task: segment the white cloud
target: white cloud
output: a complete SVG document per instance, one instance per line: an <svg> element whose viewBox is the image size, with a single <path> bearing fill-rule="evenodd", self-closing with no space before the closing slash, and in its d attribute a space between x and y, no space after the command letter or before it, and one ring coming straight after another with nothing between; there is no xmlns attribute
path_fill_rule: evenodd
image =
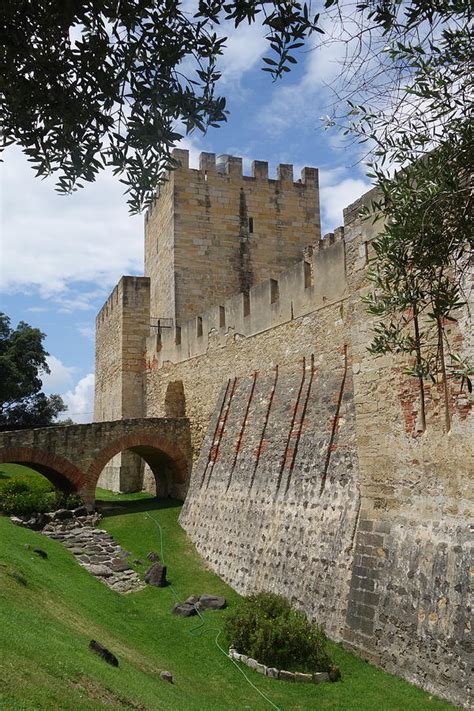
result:
<svg viewBox="0 0 474 711"><path fill-rule="evenodd" d="M52 179L41 181L36 177L18 148L9 148L5 153L1 188L2 198L2 255L0 273L3 290L13 291L36 287L44 297L62 295L64 299L63 307L67 310L89 308L84 297L78 303L72 304L66 288L73 282L97 282L106 293L123 273L136 273L142 270L143 254L142 218L128 216L120 182L110 173L103 173L95 183L69 196L56 195Z"/></svg>
<svg viewBox="0 0 474 711"><path fill-rule="evenodd" d="M265 39L265 31L259 22L249 25L243 24L229 32L228 36L222 56L219 60L219 68L222 72L222 77L220 81L220 86L239 81L244 73L252 69L267 50L267 43Z"/></svg>
<svg viewBox="0 0 474 711"><path fill-rule="evenodd" d="M345 178L343 180L329 184L320 188L320 200L324 227L324 231L333 231L333 229L343 224L343 209L364 194L371 186L369 182L363 179Z"/></svg>
<svg viewBox="0 0 474 711"><path fill-rule="evenodd" d="M71 385L73 381L73 375L76 371L76 367L69 367L64 365L59 358L51 355L45 358L50 369L50 373L44 373L41 377L43 385L43 390L47 393L57 393Z"/></svg>
<svg viewBox="0 0 474 711"><path fill-rule="evenodd" d="M78 324L77 329L81 336L82 336L88 340L93 341L95 340L95 326L91 324L87 323Z"/></svg>
<svg viewBox="0 0 474 711"><path fill-rule="evenodd" d="M64 413L60 416L64 419L69 417L77 423L85 423L93 421L94 399L94 389L95 377L92 372L81 378L74 388L60 395L69 409Z"/></svg>

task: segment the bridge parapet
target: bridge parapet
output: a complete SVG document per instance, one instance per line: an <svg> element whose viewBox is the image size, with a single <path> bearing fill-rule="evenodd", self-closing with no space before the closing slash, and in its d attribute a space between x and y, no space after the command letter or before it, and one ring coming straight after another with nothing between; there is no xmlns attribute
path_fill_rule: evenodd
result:
<svg viewBox="0 0 474 711"><path fill-rule="evenodd" d="M94 505L96 483L103 468L115 454L127 450L137 453L148 463L157 478L164 477L167 482L168 493L178 498L184 498L188 485L192 458L189 422L188 418L137 418L133 419L75 425L68 425L0 432L0 463L15 463L27 465L43 474L56 485L71 491L77 491L88 505Z"/></svg>

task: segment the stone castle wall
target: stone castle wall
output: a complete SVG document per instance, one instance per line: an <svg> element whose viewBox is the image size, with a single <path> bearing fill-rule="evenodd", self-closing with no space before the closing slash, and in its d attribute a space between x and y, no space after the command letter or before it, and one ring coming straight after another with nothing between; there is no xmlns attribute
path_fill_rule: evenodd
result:
<svg viewBox="0 0 474 711"><path fill-rule="evenodd" d="M146 339L150 332L150 280L145 277L123 277L99 313L96 320L96 373L94 421L104 421L142 417L144 411L144 354ZM139 457L128 451L115 456L103 471L98 485L116 491L135 491L140 485L143 467Z"/></svg>
<svg viewBox="0 0 474 711"><path fill-rule="evenodd" d="M446 431L440 386L425 386L427 430L420 430L420 407L415 380L403 374L402 362L387 357L375 359L368 352L371 324L360 298L368 288L367 271L371 240L379 227L358 218L359 207L371 194L345 211L345 228L308 247L293 266L241 293L207 304L174 327L155 331L146 340L144 415L163 417L179 392L179 409L189 417L195 463L181 521L200 551L218 573L243 593L264 588L281 592L325 626L330 634L382 666L456 702L468 706L471 635L468 613L468 560L467 521L471 518L474 426L471 396L457 384L450 384L450 432ZM451 327L459 352L474 355L471 323L464 317Z"/></svg>
<svg viewBox="0 0 474 711"><path fill-rule="evenodd" d="M268 179L268 163L254 160L251 177L242 175L242 159L224 155L217 163L215 154L201 153L199 170L189 168L189 151L177 150L174 154L181 164L160 190L153 208L148 211L145 222L145 274L151 278L151 315L155 318L173 318L178 325L209 307L251 287L272 276L276 277L301 257L305 246L320 237L318 170L304 167L299 181L293 182L293 165L278 165L277 180Z"/></svg>

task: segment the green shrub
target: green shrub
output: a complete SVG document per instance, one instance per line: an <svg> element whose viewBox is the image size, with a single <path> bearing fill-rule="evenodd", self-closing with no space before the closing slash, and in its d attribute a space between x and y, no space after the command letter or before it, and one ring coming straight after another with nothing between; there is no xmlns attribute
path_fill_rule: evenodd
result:
<svg viewBox="0 0 474 711"><path fill-rule="evenodd" d="M326 649L326 636L319 626L308 621L304 613L293 609L285 598L271 593L260 593L244 599L236 609L228 613L225 625L225 630L229 643L240 652L245 654L268 666L294 671L329 671L332 663Z"/></svg>
<svg viewBox="0 0 474 711"><path fill-rule="evenodd" d="M26 515L34 513L43 513L56 510L60 508L66 508L73 509L79 506L83 503L80 497L75 494L68 494L59 490L44 490L44 488L21 480L10 479L9 481L0 483L0 509L4 514L11 515Z"/></svg>
<svg viewBox="0 0 474 711"><path fill-rule="evenodd" d="M54 509L55 496L55 492L48 492L44 493L32 491L8 494L0 498L0 507L3 512L8 515L25 515L35 513L44 513Z"/></svg>

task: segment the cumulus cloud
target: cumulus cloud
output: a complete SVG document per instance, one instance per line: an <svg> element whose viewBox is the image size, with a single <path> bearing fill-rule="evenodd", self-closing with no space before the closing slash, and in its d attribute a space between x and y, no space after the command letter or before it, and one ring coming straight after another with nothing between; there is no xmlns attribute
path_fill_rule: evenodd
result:
<svg viewBox="0 0 474 711"><path fill-rule="evenodd" d="M75 282L92 282L107 290L124 273L137 273L142 269L143 253L142 219L128 215L120 183L111 173L103 173L96 182L69 196L60 196L54 192L54 181L49 179L41 181L36 177L21 152L12 146L5 153L2 186L2 258L0 270L2 289L10 291L23 290L27 287L36 287L43 297L64 295L63 307L68 310L89 308L85 296L81 302L69 303L68 286Z"/></svg>
<svg viewBox="0 0 474 711"><path fill-rule="evenodd" d="M343 224L343 209L349 205L371 188L369 181L361 178L352 178L344 177L344 168L337 168L335 169L326 171L322 170L320 174L320 201L322 216L323 228L323 232L333 231L335 227Z"/></svg>
<svg viewBox="0 0 474 711"><path fill-rule="evenodd" d="M85 423L93 421L94 399L94 389L95 377L93 373L89 373L78 381L75 387L61 394L64 402L68 408L67 412L61 414L61 418L64 419L69 417L77 423Z"/></svg>
<svg viewBox="0 0 474 711"><path fill-rule="evenodd" d="M65 366L59 358L49 355L46 360L51 373L44 373L41 377L43 385L43 390L47 393L58 393L71 385L73 381L73 376L76 371L76 367Z"/></svg>

